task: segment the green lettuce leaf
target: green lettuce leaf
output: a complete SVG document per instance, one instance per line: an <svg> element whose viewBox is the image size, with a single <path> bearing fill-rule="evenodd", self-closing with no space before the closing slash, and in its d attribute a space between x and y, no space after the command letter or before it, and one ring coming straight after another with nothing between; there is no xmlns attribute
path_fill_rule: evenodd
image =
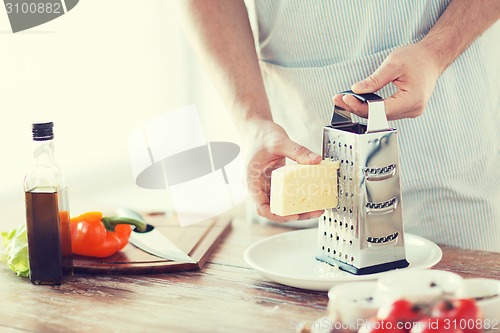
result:
<svg viewBox="0 0 500 333"><path fill-rule="evenodd" d="M2 232L1 235L5 249L3 254L0 256L0 260L6 262L10 269L15 272L18 276L25 277L29 277L29 269L28 246L27 233L25 225L21 226L8 232Z"/></svg>

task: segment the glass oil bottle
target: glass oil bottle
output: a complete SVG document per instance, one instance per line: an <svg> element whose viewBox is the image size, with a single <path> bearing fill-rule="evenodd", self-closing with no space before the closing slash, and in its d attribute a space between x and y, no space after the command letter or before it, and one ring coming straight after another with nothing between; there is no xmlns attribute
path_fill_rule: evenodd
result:
<svg viewBox="0 0 500 333"><path fill-rule="evenodd" d="M25 178L24 183L26 206L26 220L28 236L28 247L30 267L30 279L32 283L37 284L54 285L61 284L63 276L73 275L73 264L69 223L69 207L66 176L62 170L57 164L54 157L53 128L53 122L33 124L32 130L35 147L34 153L35 165Z"/></svg>

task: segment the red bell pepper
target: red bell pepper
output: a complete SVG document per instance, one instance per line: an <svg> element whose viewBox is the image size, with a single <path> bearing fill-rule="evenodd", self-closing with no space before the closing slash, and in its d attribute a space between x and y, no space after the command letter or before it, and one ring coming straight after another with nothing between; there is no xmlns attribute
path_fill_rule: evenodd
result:
<svg viewBox="0 0 500 333"><path fill-rule="evenodd" d="M127 244L132 230L133 225L141 231L145 231L147 226L144 222L133 219L121 217L103 217L102 212L88 212L70 219L70 226L72 245L72 252L79 255L103 258L110 256L119 251Z"/></svg>

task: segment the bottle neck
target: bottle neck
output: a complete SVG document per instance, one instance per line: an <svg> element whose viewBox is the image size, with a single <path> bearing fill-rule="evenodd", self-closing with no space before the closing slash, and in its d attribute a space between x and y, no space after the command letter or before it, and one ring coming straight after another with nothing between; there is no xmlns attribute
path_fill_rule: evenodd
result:
<svg viewBox="0 0 500 333"><path fill-rule="evenodd" d="M54 151L54 147L53 140L47 140L43 141L34 141L35 147L34 152L34 156L37 165L43 165L54 164L55 162Z"/></svg>

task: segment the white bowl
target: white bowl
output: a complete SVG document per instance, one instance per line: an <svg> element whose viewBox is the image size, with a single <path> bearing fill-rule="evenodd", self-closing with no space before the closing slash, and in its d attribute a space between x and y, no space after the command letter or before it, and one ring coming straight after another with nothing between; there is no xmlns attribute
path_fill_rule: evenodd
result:
<svg viewBox="0 0 500 333"><path fill-rule="evenodd" d="M328 293L329 298L328 309L330 316L335 317L347 325L355 324L374 316L375 316L381 304L375 297L375 294L377 283L373 281L367 281L361 282L342 283L331 288Z"/></svg>
<svg viewBox="0 0 500 333"><path fill-rule="evenodd" d="M391 272L380 278L377 282L377 288L376 297L383 303L390 303L402 298L415 303L430 304L445 297L454 297L456 293L463 284L463 278L457 274L447 271L424 269L409 269L405 270Z"/></svg>
<svg viewBox="0 0 500 333"><path fill-rule="evenodd" d="M481 278L473 278L471 279L466 279L461 287L457 292L457 297L462 298L472 298L476 299L476 303L483 313L486 325L487 321L491 323L500 321L500 280Z"/></svg>

